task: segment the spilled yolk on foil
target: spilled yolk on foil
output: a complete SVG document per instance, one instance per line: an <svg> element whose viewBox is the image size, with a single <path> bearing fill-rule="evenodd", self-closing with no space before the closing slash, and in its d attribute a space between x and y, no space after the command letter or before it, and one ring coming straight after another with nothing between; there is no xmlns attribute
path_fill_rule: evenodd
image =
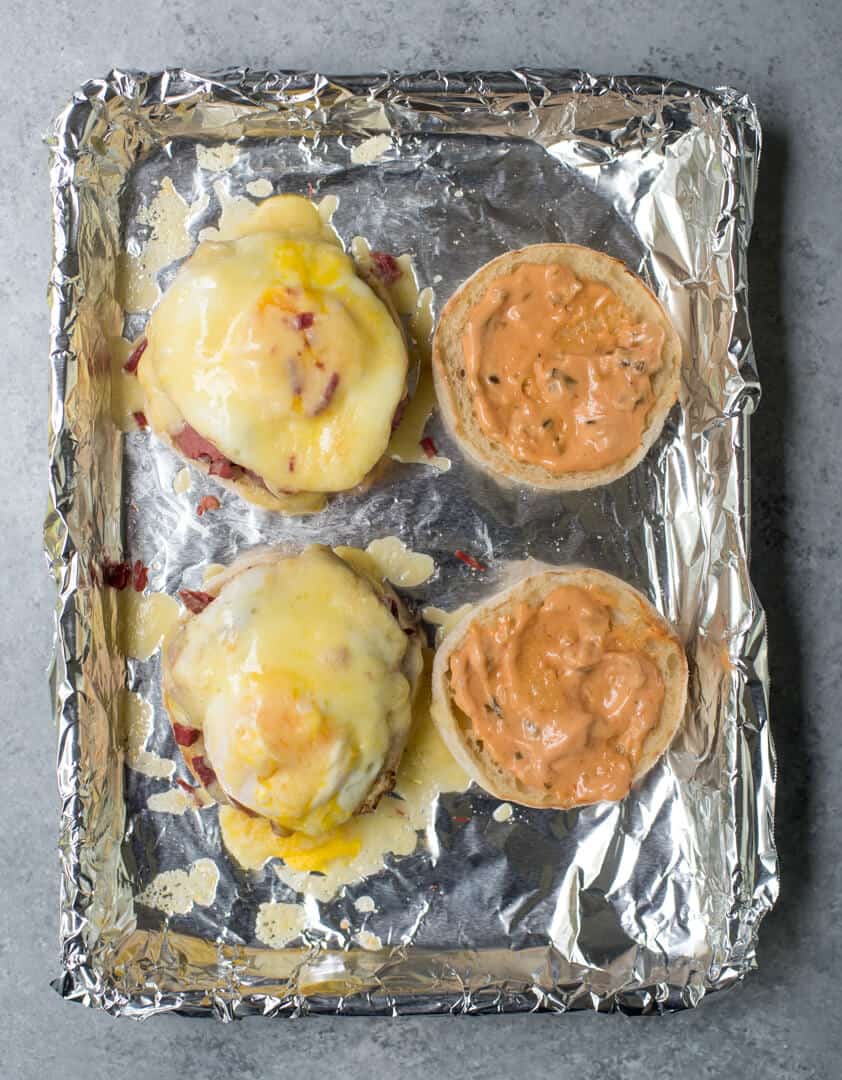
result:
<svg viewBox="0 0 842 1080"><path fill-rule="evenodd" d="M227 795L259 816L260 822L272 833L270 822L306 836L320 836L350 818L366 798L395 739L403 741L411 721L411 687L402 667L409 640L370 582L326 549L311 548L294 558L248 567L225 583L215 601L185 623L168 648L167 690L177 711L203 732L206 758ZM294 842L306 849L309 841L300 837Z"/></svg>
<svg viewBox="0 0 842 1080"><path fill-rule="evenodd" d="M236 236L224 241L203 241L183 266L149 319L146 349L137 372L146 396L146 416L153 429L173 437L191 427L229 460L257 475L273 493L345 491L361 482L387 449L396 409L404 393L409 362L404 338L385 304L362 279L315 206L302 197L287 195L267 199L238 224Z"/></svg>

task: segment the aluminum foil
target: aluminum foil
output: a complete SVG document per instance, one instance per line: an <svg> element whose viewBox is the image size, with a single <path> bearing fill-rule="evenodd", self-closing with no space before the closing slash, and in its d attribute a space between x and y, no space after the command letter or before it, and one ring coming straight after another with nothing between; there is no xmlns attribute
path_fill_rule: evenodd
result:
<svg viewBox="0 0 842 1080"><path fill-rule="evenodd" d="M342 78L233 70L209 79L178 70L149 75L117 71L84 85L58 119L51 140L55 258L51 282L50 508L45 541L58 592L54 693L59 735L62 996L135 1018L167 1010L218 1015L599 1009L650 1012L692 1006L753 968L758 925L777 895L777 864L772 829L775 763L769 728L765 620L749 578L749 418L760 396L747 314L746 257L761 141L755 108L747 98L727 88L711 92L669 81L546 71ZM199 583L202 568L258 543L319 541L360 545L389 534L434 557L438 571L408 599L449 609L495 592L518 559L584 563L611 571L643 590L682 633L691 667L690 705L681 733L664 759L626 801L564 813L518 810L508 822L493 818L497 802L477 789L438 797L433 823L410 856L388 858L385 869L327 902L307 901L307 927L287 949L266 949L254 933L260 903L301 900L271 872L245 873L223 854L215 809L177 816L149 812L147 798L172 784L126 768L118 705L123 685L142 693L155 707L149 751L178 759L160 703L158 655L144 662L123 657L113 594L92 570L105 559L139 559L150 566L150 588L173 592ZM639 469L606 488L563 496L506 491L466 463L434 416L427 431L453 463L448 473L414 463L394 468L374 490L334 499L325 513L307 519L272 516L231 498L203 525L171 490L180 463L148 433L119 434L109 415L108 334L116 319L130 338L141 331L147 312L123 314L118 287L120 253L143 242L143 209L163 176L199 211L190 222L193 238L219 215L219 188L234 196L261 177L275 190L338 196L335 225L344 239L361 233L382 249L411 252L421 285L433 287L436 309L473 269L506 249L538 241L573 241L607 251L643 274L665 303L686 345L682 393L657 444ZM156 874L210 859L220 874L213 902L168 917L136 899ZM210 169L196 155L233 141L239 155ZM387 142L373 161L354 148L384 134ZM374 952L358 946L362 925L384 943ZM488 567L480 574L453 557L466 550ZM376 903L364 916L353 901L363 892ZM196 497L216 488L193 478ZM178 263L158 275L166 285Z"/></svg>

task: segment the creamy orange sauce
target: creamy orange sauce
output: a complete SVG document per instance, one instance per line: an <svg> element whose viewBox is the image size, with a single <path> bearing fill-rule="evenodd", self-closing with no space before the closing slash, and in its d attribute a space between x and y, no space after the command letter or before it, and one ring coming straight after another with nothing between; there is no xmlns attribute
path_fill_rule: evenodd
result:
<svg viewBox="0 0 842 1080"><path fill-rule="evenodd" d="M593 589L563 584L550 593L539 606L522 603L512 612L485 623L475 621L450 661L451 691L456 705L469 717L474 734L498 766L532 789L547 791L560 806L623 798L628 793L646 736L658 722L664 698L664 684L658 668L644 652L630 643L628 631L613 628L610 608Z"/></svg>
<svg viewBox="0 0 842 1080"><path fill-rule="evenodd" d="M469 312L462 338L465 374L477 422L488 439L505 447L519 462L541 466L556 475L597 470L621 461L639 446L654 399L652 377L660 369L665 330L656 324L637 321L622 300L604 283L579 279L569 266L525 263L497 279Z"/></svg>

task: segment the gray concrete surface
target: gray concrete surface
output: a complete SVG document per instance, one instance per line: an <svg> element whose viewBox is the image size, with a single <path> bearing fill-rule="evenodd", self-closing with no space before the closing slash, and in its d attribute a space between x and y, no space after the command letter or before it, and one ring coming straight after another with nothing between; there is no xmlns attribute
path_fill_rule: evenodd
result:
<svg viewBox="0 0 842 1080"><path fill-rule="evenodd" d="M3 377L0 404L3 561L0 614L3 733L0 769L0 1078L110 1078L117 1073L167 1080L228 1080L233 1076L462 1078L581 1077L737 1076L766 1080L839 1077L842 1042L834 1006L842 979L839 676L842 639L839 470L842 219L840 212L842 7L836 1L754 0L554 4L545 0L359 1L345 6L185 0L105 4L82 0L21 5L2 0L2 118L0 122L0 291ZM229 64L320 68L332 72L374 70L387 66L504 67L517 62L672 75L703 84L727 82L751 92L767 133L752 256L752 316L766 396L754 427L754 575L770 616L775 728L780 758L779 839L783 872L782 899L760 934L760 971L734 992L709 999L699 1011L662 1019L578 1016L349 1021L334 1018L227 1026L167 1017L136 1026L62 1002L48 986L57 961L57 884L54 742L46 687L52 596L39 549L45 490L48 231L47 157L39 136L78 83L115 65L154 68L170 63L207 71Z"/></svg>

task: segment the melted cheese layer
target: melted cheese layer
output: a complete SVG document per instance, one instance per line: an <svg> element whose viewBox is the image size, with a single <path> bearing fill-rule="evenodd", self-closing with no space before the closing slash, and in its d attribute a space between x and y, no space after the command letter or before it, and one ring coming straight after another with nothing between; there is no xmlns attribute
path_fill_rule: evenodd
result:
<svg viewBox="0 0 842 1080"><path fill-rule="evenodd" d="M225 242L202 242L183 266L150 318L147 334L148 345L137 372L146 393L146 415L153 428L174 437L187 425L213 444L226 458L258 475L272 491L328 492L346 490L360 483L385 452L396 408L404 392L408 363L404 338L386 306L358 274L311 202L295 196L279 196L263 202L239 228L239 237Z"/></svg>
<svg viewBox="0 0 842 1080"><path fill-rule="evenodd" d="M313 547L294 558L253 566L231 578L208 608L186 622L172 652L170 693L194 726L203 728L207 756L225 792L244 806L290 830L318 835L348 819L361 805L382 768L393 739L404 736L411 722L411 689L401 667L408 646L405 634L372 587L329 551Z"/></svg>

